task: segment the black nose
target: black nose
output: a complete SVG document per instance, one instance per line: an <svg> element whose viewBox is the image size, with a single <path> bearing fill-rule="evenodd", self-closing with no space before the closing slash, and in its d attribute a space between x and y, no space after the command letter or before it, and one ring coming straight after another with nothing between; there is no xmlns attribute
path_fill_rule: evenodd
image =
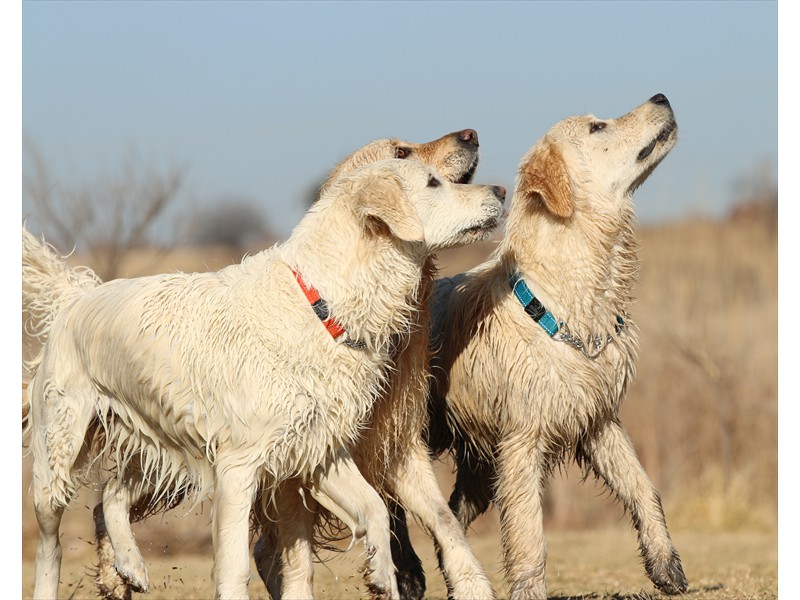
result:
<svg viewBox="0 0 800 600"><path fill-rule="evenodd" d="M466 129L457 133L459 140L469 145L474 145L472 146L478 147L479 145L477 132L473 129Z"/></svg>
<svg viewBox="0 0 800 600"><path fill-rule="evenodd" d="M670 108L670 103L665 95L661 93L652 96L649 101L655 104L660 105L664 105Z"/></svg>
<svg viewBox="0 0 800 600"><path fill-rule="evenodd" d="M493 191L497 197L502 201L500 202L504 202L506 195L506 188L503 186L493 186Z"/></svg>

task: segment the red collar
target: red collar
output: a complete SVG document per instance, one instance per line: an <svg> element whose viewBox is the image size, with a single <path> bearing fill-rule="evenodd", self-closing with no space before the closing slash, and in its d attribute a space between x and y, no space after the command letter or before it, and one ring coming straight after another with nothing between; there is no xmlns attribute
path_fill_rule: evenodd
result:
<svg viewBox="0 0 800 600"><path fill-rule="evenodd" d="M317 290L312 287L306 285L299 273L293 270L294 275L296 280L307 299L311 305L315 313L325 327L334 339L345 333L345 328L334 318L329 315L329 310L326 302L320 296Z"/></svg>

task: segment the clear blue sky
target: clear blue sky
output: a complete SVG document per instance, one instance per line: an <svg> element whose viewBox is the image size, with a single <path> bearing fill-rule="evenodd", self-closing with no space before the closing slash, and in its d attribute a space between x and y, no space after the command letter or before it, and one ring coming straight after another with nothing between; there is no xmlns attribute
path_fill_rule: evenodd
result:
<svg viewBox="0 0 800 600"><path fill-rule="evenodd" d="M735 183L766 163L777 174L778 7L776 2L680 2L67 2L22 2L22 124L24 160L29 145L35 145L63 186L75 186L114 171L133 149L153 169L185 168L184 200L202 208L236 197L253 202L279 237L286 237L300 218L309 189L348 153L375 138L393 136L423 142L467 126L480 132L481 162L476 181L512 186L520 157L553 123L572 114L592 113L603 119L621 115L659 91L666 94L674 106L681 131L679 145L636 195L638 214L643 223L698 214L720 215L737 196Z"/></svg>

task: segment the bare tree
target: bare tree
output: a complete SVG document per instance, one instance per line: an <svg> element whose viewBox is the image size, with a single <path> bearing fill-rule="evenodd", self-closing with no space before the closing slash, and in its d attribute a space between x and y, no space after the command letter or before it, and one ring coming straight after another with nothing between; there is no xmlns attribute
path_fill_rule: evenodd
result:
<svg viewBox="0 0 800 600"><path fill-rule="evenodd" d="M133 249L152 244L154 240L154 230L163 222L167 209L174 204L184 180L182 171L174 167L163 174L143 166L134 153L124 160L119 175L94 184L70 187L54 179L43 156L33 144L28 143L25 148L28 162L23 174L23 189L32 209L31 215L45 232L49 242L62 250L69 251L75 249L88 252L95 269L105 280L119 277L122 261ZM174 243L187 233L189 225L184 219L184 224L171 229L170 241Z"/></svg>
<svg viewBox="0 0 800 600"><path fill-rule="evenodd" d="M757 222L763 224L773 237L777 235L778 221L778 187L776 178L777 174L774 164L770 161L764 161L735 180L733 184L735 199L729 215L732 220Z"/></svg>
<svg viewBox="0 0 800 600"><path fill-rule="evenodd" d="M222 245L238 249L248 248L272 238L266 226L263 216L251 202L245 199L231 199L222 200L208 210L197 217L190 238L191 243L198 246L211 245Z"/></svg>

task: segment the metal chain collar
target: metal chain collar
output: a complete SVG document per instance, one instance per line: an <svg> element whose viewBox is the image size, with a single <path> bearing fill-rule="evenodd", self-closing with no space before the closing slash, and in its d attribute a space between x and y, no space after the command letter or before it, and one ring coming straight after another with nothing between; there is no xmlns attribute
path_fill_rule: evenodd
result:
<svg viewBox="0 0 800 600"><path fill-rule="evenodd" d="M611 335L607 334L605 341L599 335L587 337L587 341L594 348L591 351L587 350L583 340L577 337L573 336L569 328L565 323L561 322L559 325L559 331L555 339L566 343L583 354L587 359L594 360L613 339Z"/></svg>

